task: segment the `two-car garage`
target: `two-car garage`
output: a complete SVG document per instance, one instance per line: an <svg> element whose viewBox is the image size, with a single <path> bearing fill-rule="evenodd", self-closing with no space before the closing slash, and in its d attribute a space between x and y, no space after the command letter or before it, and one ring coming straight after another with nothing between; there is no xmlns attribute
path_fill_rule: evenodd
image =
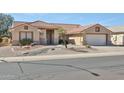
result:
<svg viewBox="0 0 124 93"><path fill-rule="evenodd" d="M107 43L106 44L107 38L106 34L98 34L100 35L96 34L87 34L86 36L86 40L87 44L92 45L106 45Z"/></svg>

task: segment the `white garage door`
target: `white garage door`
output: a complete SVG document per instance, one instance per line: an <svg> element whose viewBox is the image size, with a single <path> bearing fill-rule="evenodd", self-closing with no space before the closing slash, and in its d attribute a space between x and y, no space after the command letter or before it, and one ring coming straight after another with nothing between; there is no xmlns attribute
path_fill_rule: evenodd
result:
<svg viewBox="0 0 124 93"><path fill-rule="evenodd" d="M86 40L89 45L106 45L106 35L86 35Z"/></svg>

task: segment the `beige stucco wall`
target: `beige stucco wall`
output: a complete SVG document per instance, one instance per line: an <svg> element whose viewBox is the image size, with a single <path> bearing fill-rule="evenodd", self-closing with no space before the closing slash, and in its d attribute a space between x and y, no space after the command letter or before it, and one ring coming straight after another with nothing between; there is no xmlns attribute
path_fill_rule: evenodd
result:
<svg viewBox="0 0 124 93"><path fill-rule="evenodd" d="M76 34L78 35L73 35L69 36L69 40L73 41L71 40L73 40L75 45L82 45L83 39L83 38L82 34Z"/></svg>
<svg viewBox="0 0 124 93"><path fill-rule="evenodd" d="M87 30L86 28L86 33L106 33L104 34L109 33L110 33L110 30L109 30L103 26L98 24L96 25L95 25L91 27L90 26ZM96 27L100 27L100 32L96 32L95 29ZM84 31L85 31L85 30L84 29Z"/></svg>
<svg viewBox="0 0 124 93"><path fill-rule="evenodd" d="M28 30L26 30L24 29L24 25L20 26L19 26L11 30L12 36L12 44L14 45L18 45L19 43L19 32L23 32L21 31L25 32L23 31L28 32L33 32L33 41L38 44L47 44L47 38L46 33L46 29L38 29L35 27L28 25ZM54 30L54 44L58 44L59 36L59 34L57 30ZM42 34L43 35L40 34L41 32Z"/></svg>
<svg viewBox="0 0 124 93"><path fill-rule="evenodd" d="M12 41L18 41L19 39L19 32L17 31L11 31L12 35Z"/></svg>
<svg viewBox="0 0 124 93"><path fill-rule="evenodd" d="M43 33L43 39L44 37L43 44L46 44L46 30L43 29L43 30L38 29L34 27L28 25L28 30L26 30L25 31L24 26L20 26L15 28L16 29L11 30L12 36L12 41L13 45L15 45L19 44L19 32L23 31L24 33L24 31L27 32L33 32L33 41L37 43L38 45L40 43L39 38L40 40L40 35L39 37L40 33L39 35L40 32Z"/></svg>
<svg viewBox="0 0 124 93"><path fill-rule="evenodd" d="M46 44L45 45L47 44L46 33L46 29L44 29L40 31L43 33L42 41L42 44Z"/></svg>
<svg viewBox="0 0 124 93"><path fill-rule="evenodd" d="M111 40L113 45L124 45L124 34L116 34L111 36Z"/></svg>
<svg viewBox="0 0 124 93"><path fill-rule="evenodd" d="M59 38L59 34L57 30L54 30L54 44L58 44Z"/></svg>

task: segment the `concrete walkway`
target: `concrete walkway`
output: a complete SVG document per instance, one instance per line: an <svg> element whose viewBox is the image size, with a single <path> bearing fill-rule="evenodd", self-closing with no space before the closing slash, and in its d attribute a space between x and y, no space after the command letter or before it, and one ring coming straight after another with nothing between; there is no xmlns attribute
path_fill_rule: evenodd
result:
<svg viewBox="0 0 124 93"><path fill-rule="evenodd" d="M37 61L47 60L62 59L67 59L78 58L82 58L95 57L110 56L124 55L124 54L123 50L122 52L113 52L99 53L94 53L80 54L71 54L57 55L49 55L35 56L30 56L16 57L2 57L0 58L0 62L21 62L25 61L23 62Z"/></svg>

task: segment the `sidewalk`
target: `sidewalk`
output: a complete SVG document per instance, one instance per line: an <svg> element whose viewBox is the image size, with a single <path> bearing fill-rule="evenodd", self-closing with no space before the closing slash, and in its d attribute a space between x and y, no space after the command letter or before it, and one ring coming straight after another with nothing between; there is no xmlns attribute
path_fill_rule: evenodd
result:
<svg viewBox="0 0 124 93"><path fill-rule="evenodd" d="M35 56L30 56L16 57L1 57L0 60L4 60L5 61L0 61L1 62L25 62L38 61L47 60L62 59L78 58L82 58L95 57L111 56L124 55L124 52L108 52L104 53L95 53L81 54L70 54L56 55L49 55Z"/></svg>

